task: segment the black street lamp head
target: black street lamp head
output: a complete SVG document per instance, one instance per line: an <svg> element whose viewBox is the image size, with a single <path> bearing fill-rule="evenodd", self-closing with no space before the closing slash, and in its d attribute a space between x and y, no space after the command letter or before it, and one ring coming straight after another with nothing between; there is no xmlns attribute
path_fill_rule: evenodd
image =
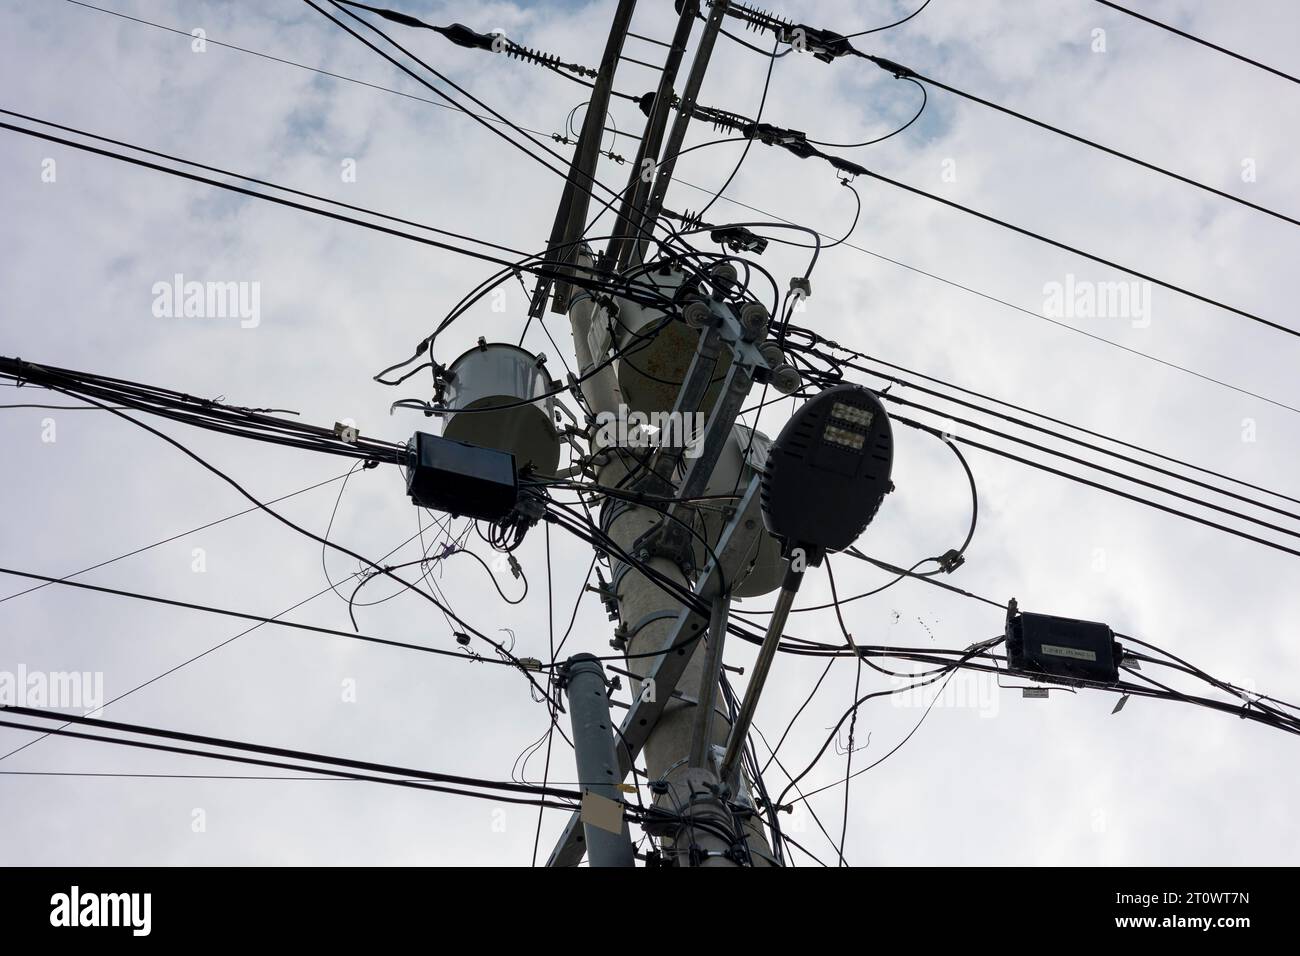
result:
<svg viewBox="0 0 1300 956"><path fill-rule="evenodd" d="M840 551L852 545L875 516L885 494L894 489L890 479L893 457L892 429L887 414L874 392L862 386L846 384L835 386L810 399L793 414L772 446L761 486L761 500L767 530L782 540L788 554L795 548L804 548L809 564L818 565L824 553Z"/></svg>

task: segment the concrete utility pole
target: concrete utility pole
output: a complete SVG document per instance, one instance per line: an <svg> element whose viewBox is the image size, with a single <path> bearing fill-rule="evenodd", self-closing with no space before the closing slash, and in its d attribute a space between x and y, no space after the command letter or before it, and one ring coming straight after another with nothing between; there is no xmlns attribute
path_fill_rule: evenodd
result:
<svg viewBox="0 0 1300 956"><path fill-rule="evenodd" d="M594 654L573 655L566 663L560 674L567 696L575 746L578 777L585 804L592 794L615 812L616 824L598 819L601 808L588 808L584 818L584 840L591 865L595 867L630 867L634 865L634 852L627 823L621 816L622 801L616 777L618 766L604 669Z"/></svg>
<svg viewBox="0 0 1300 956"><path fill-rule="evenodd" d="M616 639L625 645L635 698L616 737L619 780L643 757L648 781L666 784L654 797L657 805L672 814L663 825L649 824L675 865L728 866L772 863L772 851L756 818L734 809L749 803L742 774L734 787L721 786L718 770L731 726L726 713L716 708L730 595L724 582L763 533L755 479L736 505L706 567L697 571L681 558L691 543L679 520L690 515L689 506L671 505L672 521L657 507L606 497L599 513L602 529L635 563L610 559L619 623ZM704 412L708 419L699 454L686 462L680 449L620 450L599 446L593 432L590 461L600 485L630 487L658 496L689 498L702 494L757 371L769 369L756 343L766 328L766 312L760 327L720 299L694 303L699 342L672 409L636 408L640 412ZM636 265L655 224L690 117L727 4L717 0L710 9L668 142L670 154L660 157L675 76L699 6L689 0L682 11L618 217L616 235L601 263L606 267ZM609 356L591 351L610 319L605 303L582 291L567 300L581 390L591 414L623 415L628 411L613 364L592 372ZM574 242L583 224L567 204L577 182L591 183L597 157L591 145L603 134L604 101L621 51L635 0L624 0L619 5L556 224L552 241ZM563 832L547 865L576 866L586 852L593 866L604 856L584 846L586 830L576 812ZM650 573L690 591L713 610L707 618L685 605ZM732 359L722 388L711 399L710 381L723 351ZM587 252L574 261L579 271L596 266Z"/></svg>

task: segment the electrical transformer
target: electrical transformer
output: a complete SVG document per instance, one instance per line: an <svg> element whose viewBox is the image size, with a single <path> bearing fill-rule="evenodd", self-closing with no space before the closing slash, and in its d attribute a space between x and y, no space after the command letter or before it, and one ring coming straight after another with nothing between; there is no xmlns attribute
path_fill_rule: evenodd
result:
<svg viewBox="0 0 1300 956"><path fill-rule="evenodd" d="M438 376L439 397L449 411L443 413L443 437L513 454L519 472L531 465L538 475L554 476L560 459L560 440L555 421L555 393L560 388L545 369L545 359L513 344L485 342L482 338L477 345L457 358Z"/></svg>
<svg viewBox="0 0 1300 956"><path fill-rule="evenodd" d="M705 495L742 495L754 475L764 470L772 442L769 437L742 424L736 424L729 435L705 490ZM780 542L761 526L753 545L737 564L723 568L726 579L732 586L732 596L743 598L766 594L780 587L785 571ZM722 499L703 501L697 511L701 534L713 547L717 544L726 525L725 506L738 504L738 499L730 501ZM696 567L703 567L709 556L701 540L694 539ZM752 519L761 525L761 516L756 507Z"/></svg>
<svg viewBox="0 0 1300 956"><path fill-rule="evenodd" d="M697 347L700 331L677 319L664 323L666 312L619 298L617 314L608 317L605 324L593 323L589 337L592 354L600 359L613 347L621 354L614 367L622 394L630 410L647 412L671 410ZM669 265L654 265L630 275L640 284L650 286L669 299L680 295L686 276L682 271ZM724 348L721 352L699 411L707 413L716 399L731 363L730 351Z"/></svg>

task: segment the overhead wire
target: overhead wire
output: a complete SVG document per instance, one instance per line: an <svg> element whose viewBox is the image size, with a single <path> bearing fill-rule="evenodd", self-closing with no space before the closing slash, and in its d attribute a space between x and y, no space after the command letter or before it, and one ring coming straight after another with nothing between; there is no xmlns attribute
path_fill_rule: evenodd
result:
<svg viewBox="0 0 1300 956"><path fill-rule="evenodd" d="M1300 78L1287 73L1207 40L1145 15L1110 0L1095 0L1099 3L1114 10L1198 44L1294 83L1300 84Z"/></svg>

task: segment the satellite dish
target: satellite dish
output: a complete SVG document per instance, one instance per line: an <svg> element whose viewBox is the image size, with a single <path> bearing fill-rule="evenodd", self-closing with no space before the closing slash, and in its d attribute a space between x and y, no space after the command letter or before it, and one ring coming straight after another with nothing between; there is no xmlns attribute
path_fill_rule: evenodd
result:
<svg viewBox="0 0 1300 956"><path fill-rule="evenodd" d="M893 457L892 431L888 416L876 395L865 387L847 384L829 388L802 405L785 425L769 452L761 488L761 499L766 528L784 542L787 555L797 546L808 551L809 564L818 565L823 555L848 548L874 518L885 495L894 488L890 479Z"/></svg>

